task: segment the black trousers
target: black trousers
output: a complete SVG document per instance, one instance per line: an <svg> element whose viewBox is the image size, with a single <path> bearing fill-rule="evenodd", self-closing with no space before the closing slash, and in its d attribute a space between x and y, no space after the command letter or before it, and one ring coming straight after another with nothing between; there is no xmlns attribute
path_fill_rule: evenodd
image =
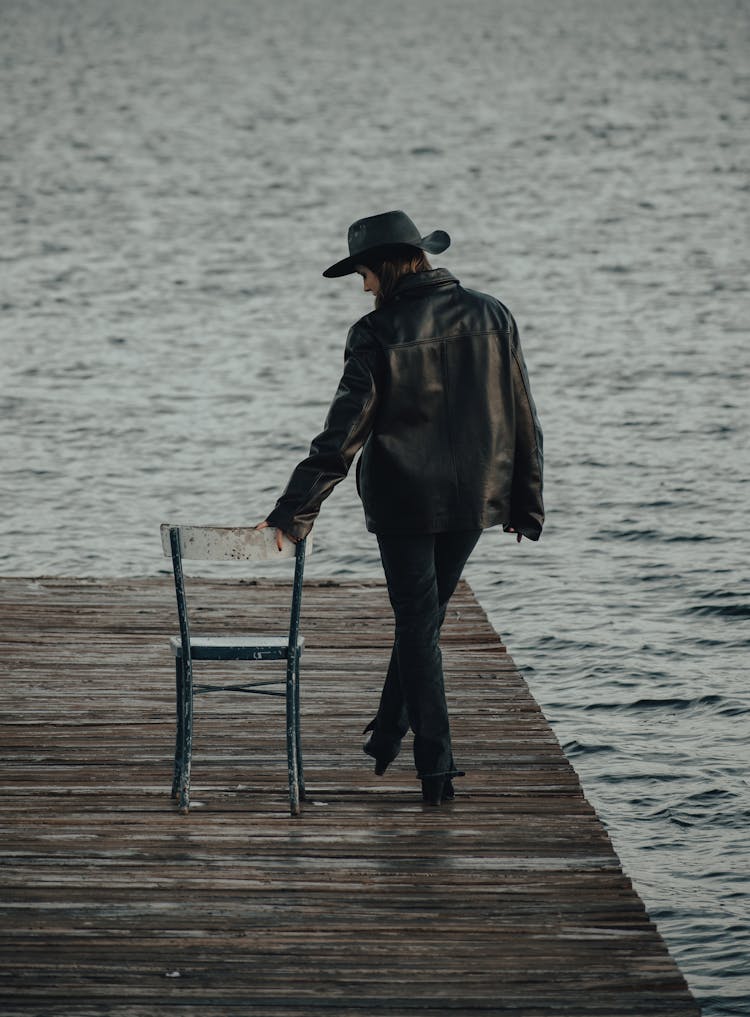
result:
<svg viewBox="0 0 750 1017"><path fill-rule="evenodd" d="M479 538L481 529L430 534L377 534L379 547L395 621L395 640L377 714L371 725L373 745L393 756L410 726L414 734L414 758L419 777L457 774L452 752L449 719L446 704L439 637L448 602L460 578L463 568Z"/></svg>

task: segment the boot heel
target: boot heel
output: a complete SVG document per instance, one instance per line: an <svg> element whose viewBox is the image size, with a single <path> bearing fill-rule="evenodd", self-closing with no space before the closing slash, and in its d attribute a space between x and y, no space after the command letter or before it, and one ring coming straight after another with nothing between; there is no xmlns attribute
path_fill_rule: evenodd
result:
<svg viewBox="0 0 750 1017"><path fill-rule="evenodd" d="M437 777L432 777L422 778L422 798L423 804L434 806L440 806L443 800L443 794L445 783L445 779L442 775Z"/></svg>
<svg viewBox="0 0 750 1017"><path fill-rule="evenodd" d="M373 736L371 735L363 746L363 750L366 754L375 759L375 766L374 771L377 776L382 776L390 764L397 756L400 750L400 743L395 749L391 748L387 753L373 746Z"/></svg>
<svg viewBox="0 0 750 1017"><path fill-rule="evenodd" d="M451 777L439 776L433 777L422 778L422 797L423 803L432 806L440 806L443 802L452 801L455 797L455 791Z"/></svg>

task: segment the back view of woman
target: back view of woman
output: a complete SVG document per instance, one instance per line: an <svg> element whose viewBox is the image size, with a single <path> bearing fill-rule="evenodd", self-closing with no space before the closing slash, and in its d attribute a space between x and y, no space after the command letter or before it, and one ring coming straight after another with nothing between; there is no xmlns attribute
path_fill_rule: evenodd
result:
<svg viewBox="0 0 750 1017"><path fill-rule="evenodd" d="M409 726L414 733L414 757L425 803L436 805L454 796L452 778L460 774L453 757L438 638L450 596L483 529L495 525L535 541L540 537L544 518L542 495L542 438L514 320L509 310L493 297L464 288L447 269L432 269L425 253L442 253L450 243L447 233L438 230L423 238L406 213L396 210L356 221L348 231L349 256L323 272L330 278L357 272L375 298L376 308L353 325L346 341L344 371L321 433L312 442L309 456L296 467L282 496L264 523L298 540L309 532L324 500L349 469L358 450L357 487L364 506L367 528L377 536L395 622L395 640L377 714L364 731L371 732L363 750L375 759L375 773L382 774L398 753Z"/></svg>

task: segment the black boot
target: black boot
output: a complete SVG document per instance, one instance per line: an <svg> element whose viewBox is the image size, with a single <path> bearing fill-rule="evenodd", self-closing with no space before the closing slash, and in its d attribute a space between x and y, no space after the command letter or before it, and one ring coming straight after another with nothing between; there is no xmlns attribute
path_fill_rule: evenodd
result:
<svg viewBox="0 0 750 1017"><path fill-rule="evenodd" d="M424 804L434 806L438 806L445 802L455 799L455 790L450 776L440 775L421 779L422 787L422 799ZM456 775L463 775L461 771Z"/></svg>
<svg viewBox="0 0 750 1017"><path fill-rule="evenodd" d="M401 739L396 743L391 743L386 746L377 743L376 736L376 721L372 720L365 729L363 733L371 732L370 736L363 746L363 750L366 754L375 759L375 766L374 771L376 775L381 776L384 774L389 764L398 756L401 746Z"/></svg>
<svg viewBox="0 0 750 1017"><path fill-rule="evenodd" d="M373 737L372 734L363 747L363 751L371 757L375 759L374 773L380 777L384 774L388 766L397 756L400 750L400 745L394 749L384 750L373 745Z"/></svg>
<svg viewBox="0 0 750 1017"><path fill-rule="evenodd" d="M422 798L423 804L434 806L439 806L442 802L442 794L444 782L444 778L440 777L422 778Z"/></svg>

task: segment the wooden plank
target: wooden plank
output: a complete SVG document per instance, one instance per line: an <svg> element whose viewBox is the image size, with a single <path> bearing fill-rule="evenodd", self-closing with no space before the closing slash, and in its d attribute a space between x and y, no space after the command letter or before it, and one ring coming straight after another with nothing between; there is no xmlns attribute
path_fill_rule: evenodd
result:
<svg viewBox="0 0 750 1017"><path fill-rule="evenodd" d="M0 579L0 1011L5 1015L148 1017L242 1015L482 1014L537 1015L697 1015L699 1009L615 855L612 845L538 706L467 585L460 584L445 622L443 652L456 756L467 771L452 805L424 809L407 749L380 780L361 751L361 731L375 708L393 637L388 600L380 582L306 582L302 627L306 641L302 675L303 732L310 799L300 820L288 816L282 701L224 693L197 699L193 808L189 817L178 816L169 798L173 747L174 675L168 639L176 627L171 578L142 580ZM289 606L290 586L273 581L192 581L195 627L230 634L267 626ZM227 682L248 677L247 665L197 665ZM279 676L279 664L252 664L253 675Z"/></svg>

